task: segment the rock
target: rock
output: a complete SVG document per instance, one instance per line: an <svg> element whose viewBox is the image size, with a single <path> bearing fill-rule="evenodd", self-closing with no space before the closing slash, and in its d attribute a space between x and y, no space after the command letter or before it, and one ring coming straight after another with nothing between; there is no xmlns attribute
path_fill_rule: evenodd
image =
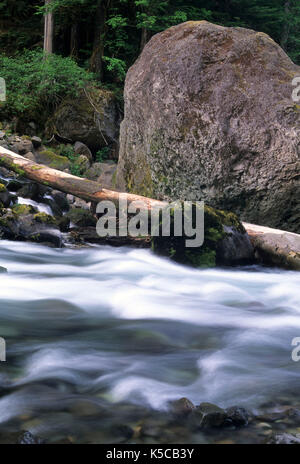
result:
<svg viewBox="0 0 300 464"><path fill-rule="evenodd" d="M226 422L227 415L224 409L220 408L214 404L208 403L202 403L197 407L193 413L193 421L197 428L204 428L204 429L224 426Z"/></svg>
<svg viewBox="0 0 300 464"><path fill-rule="evenodd" d="M0 432L0 440L1 444L13 444L26 445L43 444L44 440L37 436L35 436L28 431L23 431L21 432Z"/></svg>
<svg viewBox="0 0 300 464"><path fill-rule="evenodd" d="M7 273L7 269L4 267L0 266L0 273Z"/></svg>
<svg viewBox="0 0 300 464"><path fill-rule="evenodd" d="M55 220L53 217L39 211L31 205L18 204L9 209L3 210L0 219L0 234L1 238L10 239L27 240L47 244L51 246L60 247L62 246L62 241L59 229Z"/></svg>
<svg viewBox="0 0 300 464"><path fill-rule="evenodd" d="M35 162L36 162L36 158L34 154L31 152L29 152L25 154L24 157L29 160Z"/></svg>
<svg viewBox="0 0 300 464"><path fill-rule="evenodd" d="M256 258L264 264L276 266L294 270L300 270L300 235L293 233L271 228L245 223L243 223L249 235L255 251Z"/></svg>
<svg viewBox="0 0 300 464"><path fill-rule="evenodd" d="M85 173L88 169L90 166L90 162L88 158L84 155L79 155L76 159L76 166L77 166L79 170L81 175Z"/></svg>
<svg viewBox="0 0 300 464"><path fill-rule="evenodd" d="M91 164L93 161L93 156L90 150L84 143L80 142L77 141L74 146L74 153L78 155L84 155L90 162Z"/></svg>
<svg viewBox="0 0 300 464"><path fill-rule="evenodd" d="M236 426L247 426L249 421L249 416L250 416L247 410L241 407L234 406L229 408L225 410L227 417L226 422Z"/></svg>
<svg viewBox="0 0 300 464"><path fill-rule="evenodd" d="M5 208L9 206L11 202L12 198L11 194L9 192L4 184L0 183L0 205L4 206Z"/></svg>
<svg viewBox="0 0 300 464"><path fill-rule="evenodd" d="M51 192L51 196L55 202L59 207L62 211L68 211L70 208L69 202L68 202L66 194L57 190L52 190Z"/></svg>
<svg viewBox="0 0 300 464"><path fill-rule="evenodd" d="M96 181L100 176L102 173L102 167L103 163L97 162L93 164L92 165L87 171L86 170L85 176L87 179Z"/></svg>
<svg viewBox="0 0 300 464"><path fill-rule="evenodd" d="M152 249L159 254L169 257L178 262L191 265L197 267L213 267L216 265L233 265L251 263L254 257L253 253L253 249L248 236L243 226L240 222L235 214L222 211L206 206L204 208L204 242L202 246L192 248L186 247L187 236L184 233L181 237L173 236L166 237L160 236L152 236ZM175 209L174 208L170 218L173 218Z"/></svg>
<svg viewBox="0 0 300 464"><path fill-rule="evenodd" d="M91 226L95 226L96 224L96 220L94 216L87 210L80 208L72 208L65 216L76 226L82 227Z"/></svg>
<svg viewBox="0 0 300 464"><path fill-rule="evenodd" d="M173 414L180 417L189 415L195 408L194 404L189 400L186 398L181 398L177 400L175 400L170 402L170 409Z"/></svg>
<svg viewBox="0 0 300 464"><path fill-rule="evenodd" d="M31 141L33 145L33 147L37 149L37 148L41 147L42 143L42 142L41 138L37 137L38 136L33 136L31 139Z"/></svg>
<svg viewBox="0 0 300 464"><path fill-rule="evenodd" d="M111 189L115 189L117 165L114 163L101 163L97 162L92 165L85 173L85 177L91 180L94 180L100 183L103 188Z"/></svg>
<svg viewBox="0 0 300 464"><path fill-rule="evenodd" d="M77 98L67 99L60 105L52 118L47 123L46 131L48 137L56 133L60 136L73 142L79 141L85 144L92 150L96 151L110 143L118 144L120 117L115 98L112 92L102 89L98 89L91 91L88 99L83 91Z"/></svg>
<svg viewBox="0 0 300 464"><path fill-rule="evenodd" d="M58 155L52 151L50 150L41 150L43 151L36 152L35 158L37 163L46 165L54 169L60 170L63 171L66 169L70 168L70 162L67 157L62 156Z"/></svg>
<svg viewBox="0 0 300 464"><path fill-rule="evenodd" d="M31 141L25 138L26 139L22 139L18 142L14 144L14 147L18 152L22 156L29 152L32 152L33 148L33 145Z"/></svg>
<svg viewBox="0 0 300 464"><path fill-rule="evenodd" d="M282 434L275 434L268 440L267 444L285 444L283 445L290 444L300 444L300 434L292 435L294 434L284 433Z"/></svg>
<svg viewBox="0 0 300 464"><path fill-rule="evenodd" d="M173 27L152 37L136 62L128 71L125 87L125 118L121 125L120 144L120 156L117 175L117 185L122 191L126 190L153 198L172 199L202 200L214 207L233 211L247 221L293 231L299 230L300 220L298 201L300 195L299 176L299 145L300 139L299 108L292 100L292 78L300 75L300 68L293 63L279 46L266 34L242 28L224 27L201 21L191 21Z"/></svg>

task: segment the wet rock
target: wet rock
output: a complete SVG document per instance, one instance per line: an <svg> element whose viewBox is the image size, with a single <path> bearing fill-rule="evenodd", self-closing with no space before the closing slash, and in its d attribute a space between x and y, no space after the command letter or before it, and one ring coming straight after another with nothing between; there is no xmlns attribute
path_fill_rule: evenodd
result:
<svg viewBox="0 0 300 464"><path fill-rule="evenodd" d="M0 205L4 206L5 208L9 206L11 202L12 199L11 195L4 184L0 183Z"/></svg>
<svg viewBox="0 0 300 464"><path fill-rule="evenodd" d="M5 432L1 433L0 431L0 443L3 444L11 444L28 445L41 444L45 443L44 440L39 437L32 434L28 431L24 431L20 432L10 432L5 433Z"/></svg>
<svg viewBox="0 0 300 464"><path fill-rule="evenodd" d="M247 426L249 421L250 414L247 410L241 407L234 406L229 408L225 410L227 417L226 421L236 426Z"/></svg>
<svg viewBox="0 0 300 464"><path fill-rule="evenodd" d="M68 211L70 208L69 202L68 202L66 194L57 190L52 190L51 192L51 196L55 202L59 207L62 211Z"/></svg>
<svg viewBox="0 0 300 464"><path fill-rule="evenodd" d="M0 273L7 273L7 269L4 267L0 266ZM0 390L0 397L1 395L1 388Z"/></svg>
<svg viewBox="0 0 300 464"><path fill-rule="evenodd" d="M183 234L179 237L172 235L172 224L171 227L171 233L169 237L165 237L160 234L152 237L152 247L155 252L169 257L178 262L191 265L197 267L212 267L216 265L233 265L253 262L253 249L248 236L243 226L235 214L214 209L205 205L204 210L204 243L200 246L190 248L186 246L187 235ZM182 204L180 203L171 210L171 218L175 217L177 206L182 212ZM193 214L195 218L197 208L202 208L197 204L193 202ZM185 229L183 223L183 231ZM233 237L237 237L236 241Z"/></svg>
<svg viewBox="0 0 300 464"><path fill-rule="evenodd" d="M282 433L284 434L274 434L269 440L268 438L267 444L285 444L283 445L290 444L300 444L300 434L295 434L297 435L286 433Z"/></svg>
<svg viewBox="0 0 300 464"><path fill-rule="evenodd" d="M170 411L176 416L186 416L190 414L195 408L195 406L191 401L186 398L181 398L177 400L175 400L170 402Z"/></svg>
<svg viewBox="0 0 300 464"><path fill-rule="evenodd" d="M221 427L225 425L227 416L225 410L213 404L209 403L201 403L193 412L192 417L193 415L193 422L196 427L205 429L210 428Z"/></svg>
<svg viewBox="0 0 300 464"><path fill-rule="evenodd" d="M76 226L82 227L91 226L95 226L96 224L96 218L87 210L80 208L72 208L65 216Z"/></svg>

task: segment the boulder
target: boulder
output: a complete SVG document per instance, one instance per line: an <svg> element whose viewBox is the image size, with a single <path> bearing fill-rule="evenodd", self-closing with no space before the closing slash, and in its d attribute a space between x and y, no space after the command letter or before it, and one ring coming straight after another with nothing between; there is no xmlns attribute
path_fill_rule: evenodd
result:
<svg viewBox="0 0 300 464"><path fill-rule="evenodd" d="M164 256L167 256L178 262L196 267L213 267L216 265L230 265L249 264L253 262L254 258L254 251L248 235L244 227L235 214L219 210L206 206L204 208L204 243L199 247L186 247L186 241L187 237L184 232L181 236L174 236L173 231L173 220L176 207L181 207L180 202L178 206L174 206L170 213L171 221L171 232L170 236L154 235L151 240L153 251ZM195 210L200 205L193 204L193 219L195 216ZM184 223L182 230L185 231Z"/></svg>
<svg viewBox="0 0 300 464"><path fill-rule="evenodd" d="M115 182L117 166L115 163L111 162L101 163L97 162L92 165L85 173L85 177L91 180L95 180L95 181L99 182L102 187L108 189L115 189Z"/></svg>
<svg viewBox="0 0 300 464"><path fill-rule="evenodd" d="M117 175L117 186L121 189L154 198L197 200L202 199L211 206L235 212L249 222L295 231L300 227L298 202L300 194L299 168L300 138L300 108L292 99L292 79L300 74L300 69L268 35L243 28L230 28L211 24L205 21L191 21L173 27L154 36L145 47L141 55L128 72L125 87L125 118L121 125L120 142L120 156Z"/></svg>
<svg viewBox="0 0 300 464"><path fill-rule="evenodd" d="M210 428L221 427L225 425L227 417L225 410L213 404L209 403L202 403L193 411L192 420L194 424L197 428L207 429Z"/></svg>
<svg viewBox="0 0 300 464"><path fill-rule="evenodd" d="M67 157L58 155L54 152L52 150L46 149L48 150L44 150L37 152L36 151L35 159L37 163L42 164L43 164L52 168L55 169L63 171L69 168L70 166L70 162Z"/></svg>
<svg viewBox="0 0 300 464"><path fill-rule="evenodd" d="M119 135L119 131L120 117L115 97L112 92L102 89L89 91L89 99L84 91L75 99L67 99L61 103L54 115L47 123L46 128L47 135L58 134L65 139L72 141L74 143L79 141L85 144L92 150L96 151L108 145L106 143L117 144Z"/></svg>

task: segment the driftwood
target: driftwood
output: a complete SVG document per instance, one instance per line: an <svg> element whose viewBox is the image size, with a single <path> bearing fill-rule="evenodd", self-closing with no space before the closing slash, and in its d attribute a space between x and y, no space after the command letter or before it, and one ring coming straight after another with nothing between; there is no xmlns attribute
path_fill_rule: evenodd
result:
<svg viewBox="0 0 300 464"><path fill-rule="evenodd" d="M89 202L93 202L97 203L104 200L113 202L117 205L121 196L129 203L135 201L139 201L144 203L146 209L150 210L157 206L162 207L167 203L141 196L128 193L121 193L116 191L105 189L97 182L82 178L33 162L0 146L0 164L13 171L24 174L27 178L33 181L75 196Z"/></svg>

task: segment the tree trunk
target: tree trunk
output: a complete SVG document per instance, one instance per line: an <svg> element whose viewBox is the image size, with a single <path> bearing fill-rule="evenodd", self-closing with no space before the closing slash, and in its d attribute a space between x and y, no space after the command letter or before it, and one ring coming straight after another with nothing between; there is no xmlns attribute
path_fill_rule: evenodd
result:
<svg viewBox="0 0 300 464"><path fill-rule="evenodd" d="M291 27L290 19L291 9L291 0L286 0L284 5L285 11L285 19L284 23L280 46L283 48L286 52L287 50L288 41Z"/></svg>
<svg viewBox="0 0 300 464"><path fill-rule="evenodd" d="M44 26L44 52L47 54L52 54L53 52L53 43L54 23L54 17L53 12L49 12L45 15ZM46 6L50 4L52 0L45 0L45 4Z"/></svg>
<svg viewBox="0 0 300 464"><path fill-rule="evenodd" d="M75 21L73 21L71 28L70 47L70 56L74 58L77 58L78 56L78 23Z"/></svg>
<svg viewBox="0 0 300 464"><path fill-rule="evenodd" d="M141 54L143 50L148 41L148 30L144 28L142 29L141 38L140 48L140 52Z"/></svg>
<svg viewBox="0 0 300 464"><path fill-rule="evenodd" d="M4 148L0 147L0 165L4 166L8 169L24 175L29 179L36 182L59 190L65 193L73 195L89 202L91 201L97 203L104 200L114 202L117 206L120 198L126 199L128 203L135 201L142 201L145 205L145 209L149 210L157 206L161 206L166 205L166 203L134 194L122 193L102 188L100 184L97 182L82 178L77 177L70 174L41 165L33 162Z"/></svg>
<svg viewBox="0 0 300 464"><path fill-rule="evenodd" d="M93 50L90 62L91 71L95 73L100 81L102 80L103 76L103 66L104 44L104 39L106 31L106 26L107 12L110 4L110 0L98 0L95 18L94 41L93 46Z"/></svg>

